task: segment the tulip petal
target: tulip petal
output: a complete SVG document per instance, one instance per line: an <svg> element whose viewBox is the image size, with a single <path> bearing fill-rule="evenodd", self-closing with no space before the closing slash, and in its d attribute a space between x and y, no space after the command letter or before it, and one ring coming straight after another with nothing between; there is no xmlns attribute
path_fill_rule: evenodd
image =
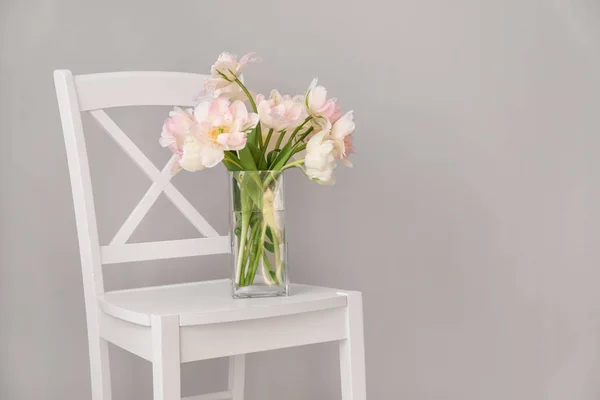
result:
<svg viewBox="0 0 600 400"><path fill-rule="evenodd" d="M247 137L246 135L240 132L234 132L236 133L225 134L219 135L218 141L221 142L221 136L227 136L224 138L225 142L225 148L228 150L233 150L235 151L243 149L246 145Z"/></svg>
<svg viewBox="0 0 600 400"><path fill-rule="evenodd" d="M202 146L200 142L194 139L188 139L183 146L183 150L179 163L183 169L192 172L205 168L205 166L202 162L199 156Z"/></svg>
<svg viewBox="0 0 600 400"><path fill-rule="evenodd" d="M249 112L247 121L243 129L244 131L255 128L259 122L260 119L258 114L254 113L250 113Z"/></svg>
<svg viewBox="0 0 600 400"><path fill-rule="evenodd" d="M202 146L202 148L198 155L201 162L206 168L211 168L215 166L224 159L224 150L216 146L206 145L208 146Z"/></svg>
<svg viewBox="0 0 600 400"><path fill-rule="evenodd" d="M270 99L271 99L277 104L281 103L284 99L282 95L275 89L273 89L270 94Z"/></svg>
<svg viewBox="0 0 600 400"><path fill-rule="evenodd" d="M336 139L342 139L346 136L352 133L355 129L355 124L353 120L353 111L351 110L345 114L334 123L331 129L331 135Z"/></svg>
<svg viewBox="0 0 600 400"><path fill-rule="evenodd" d="M309 95L309 108L314 111L318 111L326 104L327 90L322 86L318 86L312 90Z"/></svg>
<svg viewBox="0 0 600 400"><path fill-rule="evenodd" d="M243 56L240 60L235 71L239 74L244 67L249 63L254 62L256 62L260 60L256 53L252 52Z"/></svg>
<svg viewBox="0 0 600 400"><path fill-rule="evenodd" d="M228 52L222 52L218 57L217 62L235 62L236 57L232 54Z"/></svg>
<svg viewBox="0 0 600 400"><path fill-rule="evenodd" d="M175 143L176 143L176 139L172 136L167 136L163 134L160 138L159 140L159 144L163 147L168 147Z"/></svg>
<svg viewBox="0 0 600 400"><path fill-rule="evenodd" d="M194 118L199 122L203 122L207 120L208 118L209 110L211 106L211 102L205 101L203 101L196 106L194 110Z"/></svg>
<svg viewBox="0 0 600 400"><path fill-rule="evenodd" d="M210 105L208 109L208 117L212 119L217 119L215 118L221 117L227 112L230 104L230 101L224 97L219 97L213 101Z"/></svg>
<svg viewBox="0 0 600 400"><path fill-rule="evenodd" d="M242 101L238 100L236 100L231 104L230 108L232 115L234 119L241 119L246 120L248 116L248 112L245 105Z"/></svg>

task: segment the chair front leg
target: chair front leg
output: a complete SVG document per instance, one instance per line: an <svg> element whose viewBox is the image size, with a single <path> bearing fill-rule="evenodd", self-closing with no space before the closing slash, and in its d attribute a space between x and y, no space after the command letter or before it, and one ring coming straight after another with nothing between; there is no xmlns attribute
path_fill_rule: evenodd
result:
<svg viewBox="0 0 600 400"><path fill-rule="evenodd" d="M111 400L111 383L109 357L108 342L100 337L96 329L88 334L89 346L90 366L91 378L92 400Z"/></svg>
<svg viewBox="0 0 600 400"><path fill-rule="evenodd" d="M361 292L346 292L347 300L347 322L348 338L339 342L341 380L342 392L342 400L366 400L366 384L365 361L363 321L362 296Z"/></svg>
<svg viewBox="0 0 600 400"><path fill-rule="evenodd" d="M176 316L153 316L151 320L152 325L153 367L153 382L154 400L181 400L180 358L180 343L179 318Z"/></svg>
<svg viewBox="0 0 600 400"><path fill-rule="evenodd" d="M230 356L229 359L229 391L231 395L232 400L244 400L245 370L245 355L241 354L242 355Z"/></svg>

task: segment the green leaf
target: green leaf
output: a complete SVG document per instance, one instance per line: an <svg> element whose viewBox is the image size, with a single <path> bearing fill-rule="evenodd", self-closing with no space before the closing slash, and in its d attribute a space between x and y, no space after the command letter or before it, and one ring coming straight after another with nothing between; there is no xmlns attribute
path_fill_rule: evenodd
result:
<svg viewBox="0 0 600 400"><path fill-rule="evenodd" d="M262 211L263 207L263 197L264 193L262 183L256 172L250 171L248 172L237 172L233 174L233 178L237 181L237 187L233 192L233 196L239 196L240 200L240 203L247 212L258 211ZM233 198L234 205L237 199Z"/></svg>
<svg viewBox="0 0 600 400"><path fill-rule="evenodd" d="M275 160L278 154L281 150L280 149L276 149L272 151L267 155L267 161L266 159L267 164L267 168L268 170L272 170L273 161Z"/></svg>
<svg viewBox="0 0 600 400"><path fill-rule="evenodd" d="M264 264L267 268L269 274L272 280L277 284L279 283L277 276L271 265L271 264L269 261L267 254L263 252L263 260Z"/></svg>
<svg viewBox="0 0 600 400"><path fill-rule="evenodd" d="M262 156L261 151L252 143L248 141L246 144L246 149L247 147L252 155L255 164L259 170L265 168L266 166L266 162Z"/></svg>
<svg viewBox="0 0 600 400"><path fill-rule="evenodd" d="M266 241L265 240L264 245L265 249L272 253L274 253L274 246L273 244Z"/></svg>
<svg viewBox="0 0 600 400"><path fill-rule="evenodd" d="M265 157L267 148L268 148L269 143L274 132L274 128L270 128L264 143L260 146L259 146L261 149L261 157Z"/></svg>
<svg viewBox="0 0 600 400"><path fill-rule="evenodd" d="M237 171L244 170L244 168L241 162L235 153L236 152L230 151L226 151L225 150L224 155L223 163L229 171Z"/></svg>
<svg viewBox="0 0 600 400"><path fill-rule="evenodd" d="M240 232L241 234L241 229L242 219L237 213L237 211L241 211L242 209L241 198L239 190L239 186L235 184L232 184L232 205L233 209L235 212L236 225L236 229L240 226Z"/></svg>
<svg viewBox="0 0 600 400"><path fill-rule="evenodd" d="M247 133L247 144L250 143L255 143L256 137L256 128L255 128L251 130Z"/></svg>
<svg viewBox="0 0 600 400"><path fill-rule="evenodd" d="M255 130L255 138L257 146L257 147L262 148L263 146L262 130L260 122L259 122L256 127Z"/></svg>
<svg viewBox="0 0 600 400"><path fill-rule="evenodd" d="M281 151L277 156L273 162L270 167L271 170L279 170L286 164L289 159L294 153L294 147L291 141L285 145Z"/></svg>
<svg viewBox="0 0 600 400"><path fill-rule="evenodd" d="M239 151L240 161L243 167L243 170L249 170L247 171L257 170L257 166L254 160L253 155L247 145L246 147Z"/></svg>

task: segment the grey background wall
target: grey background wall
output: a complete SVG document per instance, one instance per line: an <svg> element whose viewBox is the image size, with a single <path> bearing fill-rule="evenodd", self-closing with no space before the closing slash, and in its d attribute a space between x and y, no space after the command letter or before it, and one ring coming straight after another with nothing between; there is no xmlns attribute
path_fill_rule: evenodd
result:
<svg viewBox="0 0 600 400"><path fill-rule="evenodd" d="M4 400L90 399L82 290L67 168L51 78L53 68L71 68L75 74L119 70L173 70L205 72L220 51L258 52L266 61L247 70L246 79L260 92L276 87L290 93L301 92L315 75L345 107L356 109L358 150L353 171L340 169L336 188L321 187L291 173L288 188L288 223L293 281L357 289L364 291L369 399L446 400L590 400L600 398L600 300L598 262L600 175L598 165L600 84L597 63L599 8L593 1L544 0L306 1L171 2L149 1L1 0L0 15L0 398ZM339 399L337 353L333 344L249 356L248 400ZM109 139L86 119L102 240L108 240L150 184ZM112 267L106 270L109 289L228 276L228 259L216 258ZM223 169L177 176L176 183L222 232L227 229L227 180ZM150 399L150 365L112 348L114 399ZM158 165L168 156L156 143L165 110L145 109L112 114ZM134 240L177 238L193 232L163 198L135 234ZM185 395L225 386L225 362L221 360L186 366L183 377Z"/></svg>

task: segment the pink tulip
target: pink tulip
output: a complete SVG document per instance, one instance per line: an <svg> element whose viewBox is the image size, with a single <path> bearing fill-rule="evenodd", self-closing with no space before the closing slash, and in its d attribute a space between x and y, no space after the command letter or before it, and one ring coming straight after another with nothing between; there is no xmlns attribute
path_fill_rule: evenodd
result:
<svg viewBox="0 0 600 400"><path fill-rule="evenodd" d="M334 144L334 156L340 160L346 166L351 167L352 163L348 160L348 156L353 153L355 153L355 148L353 142L353 133L355 129L355 124L353 120L353 111L349 111L341 117L332 125L330 134Z"/></svg>
<svg viewBox="0 0 600 400"><path fill-rule="evenodd" d="M169 117L164 123L159 143L164 147L168 147L174 154L181 155L184 137L191 134L196 126L196 122L192 114L192 110L183 110L177 107L169 113Z"/></svg>
<svg viewBox="0 0 600 400"><path fill-rule="evenodd" d="M329 117L331 124L335 124L334 123L341 118L342 114L340 110L339 105L338 106L336 102L335 112L334 110L333 114Z"/></svg>
<svg viewBox="0 0 600 400"><path fill-rule="evenodd" d="M337 109L335 98L327 99L327 90L322 86L317 86L318 80L315 78L312 82L307 91L305 97L305 102L309 113L315 117L328 120L334 115Z"/></svg>
<svg viewBox="0 0 600 400"><path fill-rule="evenodd" d="M283 96L276 90L272 90L269 99L265 99L262 95L257 96L258 108L258 112L261 121L266 127L271 128L278 132L288 129L297 127L306 117L301 97L297 97L293 98L288 95Z"/></svg>
<svg viewBox="0 0 600 400"><path fill-rule="evenodd" d="M245 148L247 133L257 125L259 118L257 114L248 112L243 102L239 101L231 102L222 96L211 101L202 101L192 110L184 111L178 108L174 109L165 123L161 134L160 143L163 147L169 147L173 153L178 156L174 172L181 168L190 171L194 171L215 166L224 159L224 151L231 150L240 150Z"/></svg>
<svg viewBox="0 0 600 400"><path fill-rule="evenodd" d="M235 85L235 81L241 77L242 71L247 64L259 60L255 53L249 53L244 56L238 61L236 56L226 52L222 52L219 56L216 62L211 68L211 77L205 81L205 90L212 92L219 90L223 92L229 92L227 91L223 90L231 85Z"/></svg>
<svg viewBox="0 0 600 400"><path fill-rule="evenodd" d="M212 101L205 101L198 104L194 110L194 118L199 126L194 135L186 137L183 147L183 154L180 161L181 167L189 171L194 171L215 166L223 160L225 150L241 150L246 146L247 133L257 125L259 119L257 114L248 112L244 103L238 100L231 102L222 96Z"/></svg>

